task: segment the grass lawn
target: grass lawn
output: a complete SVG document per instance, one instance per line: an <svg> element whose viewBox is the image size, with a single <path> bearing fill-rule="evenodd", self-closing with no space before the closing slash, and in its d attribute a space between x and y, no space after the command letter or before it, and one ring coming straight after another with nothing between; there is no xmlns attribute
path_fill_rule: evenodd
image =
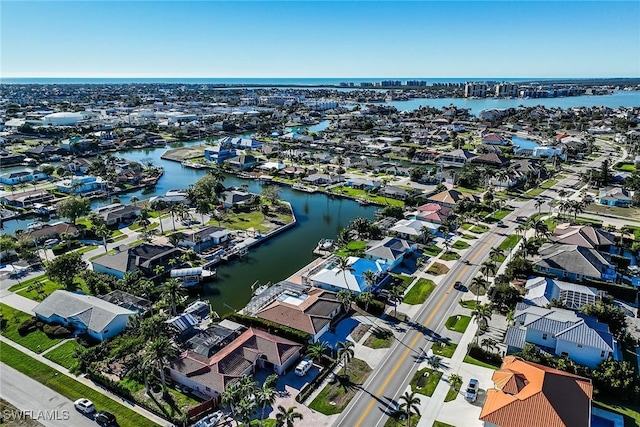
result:
<svg viewBox="0 0 640 427"><path fill-rule="evenodd" d="M467 240L474 240L478 238L477 236L469 234L461 234L460 237Z"/></svg>
<svg viewBox="0 0 640 427"><path fill-rule="evenodd" d="M428 268L427 273L434 275L440 275L445 274L449 272L449 267L441 263L435 262Z"/></svg>
<svg viewBox="0 0 640 427"><path fill-rule="evenodd" d="M460 259L461 256L456 252L450 251L446 253L445 253L439 257L441 259L445 261L448 261Z"/></svg>
<svg viewBox="0 0 640 427"><path fill-rule="evenodd" d="M372 370L365 361L353 358L348 365L347 377L342 368L335 379L326 386L324 388L311 403L309 407L326 415L336 414L341 412L359 391L358 386L363 384Z"/></svg>
<svg viewBox="0 0 640 427"><path fill-rule="evenodd" d="M458 344L450 343L438 342L433 344L432 348L433 354L444 357L448 358L452 357Z"/></svg>
<svg viewBox="0 0 640 427"><path fill-rule="evenodd" d="M393 342L394 339L393 334L390 330L382 328L373 328L371 335L364 341L363 345L374 349L385 348L389 348Z"/></svg>
<svg viewBox="0 0 640 427"><path fill-rule="evenodd" d="M456 427L449 424L442 422L436 420L433 425L432 427ZM445 401L446 403L446 400Z"/></svg>
<svg viewBox="0 0 640 427"><path fill-rule="evenodd" d="M406 275L400 274L391 273L391 274L394 278L394 280L398 280L403 283L400 285L405 289L413 282L414 278L414 277Z"/></svg>
<svg viewBox="0 0 640 427"><path fill-rule="evenodd" d="M489 229L490 228L485 225L480 224L480 225L473 226L470 230L471 232L476 233L478 234L483 233L489 230Z"/></svg>
<svg viewBox="0 0 640 427"><path fill-rule="evenodd" d="M492 365L476 359L468 355L466 355L463 361L466 363L491 369L496 370L500 368L500 366L494 365Z"/></svg>
<svg viewBox="0 0 640 427"><path fill-rule="evenodd" d="M421 304L425 302L435 288L434 282L428 279L420 278L413 286L408 292L405 296L404 302L411 305Z"/></svg>
<svg viewBox="0 0 640 427"><path fill-rule="evenodd" d="M423 368L415 373L411 381L411 387L413 392L419 393L429 397L433 394L442 375L442 371L434 371L429 368Z"/></svg>
<svg viewBox="0 0 640 427"><path fill-rule="evenodd" d="M459 392L460 391L456 390L452 387L451 386L444 400L445 403L448 402L455 400ZM436 425L434 422L434 426Z"/></svg>
<svg viewBox="0 0 640 427"><path fill-rule="evenodd" d="M142 226L137 222L130 226L129 225L129 229L133 231L136 231L142 229ZM147 231L153 230L154 229L159 228L159 223L153 223L147 227Z"/></svg>
<svg viewBox="0 0 640 427"><path fill-rule="evenodd" d="M73 401L83 397L91 399L99 410L106 410L112 413L117 417L119 425L123 427L138 427L155 426L156 424L119 403L46 365L32 358L4 343L0 342L0 361L12 367Z"/></svg>
<svg viewBox="0 0 640 427"><path fill-rule="evenodd" d="M366 241L352 241L347 244L347 246L342 248L335 252L336 255L343 256L353 256L360 253L364 252L366 245Z"/></svg>
<svg viewBox="0 0 640 427"><path fill-rule="evenodd" d="M445 324L446 328L455 332L464 333L470 322L471 318L470 316L459 315L455 315L448 318Z"/></svg>
<svg viewBox="0 0 640 427"><path fill-rule="evenodd" d="M506 252L507 252L512 248L520 241L522 237L519 235L512 234L507 237L498 247L500 249Z"/></svg>
<svg viewBox="0 0 640 427"><path fill-rule="evenodd" d="M441 248L433 244L426 246L423 249L423 253L424 253L431 256L436 256L442 252Z"/></svg>
<svg viewBox="0 0 640 427"><path fill-rule="evenodd" d="M387 420L384 425L384 427L403 427L407 426L407 421L406 419L402 419L402 420L396 417L391 416ZM419 422L420 418L421 417L415 414L413 415L412 415L410 420L411 424L411 426L417 426Z"/></svg>
<svg viewBox="0 0 640 427"><path fill-rule="evenodd" d="M250 228L254 228L264 232L271 229L267 226L261 224L265 220L265 216L259 211L252 211L254 212L233 213L229 213L225 216L224 220L220 221L221 226L233 230L246 230ZM213 220L209 221L209 225L217 225L217 221Z"/></svg>
<svg viewBox="0 0 640 427"><path fill-rule="evenodd" d="M558 180L554 179L549 179L540 184L540 188L547 189L553 188L558 182Z"/></svg>
<svg viewBox="0 0 640 427"><path fill-rule="evenodd" d="M84 348L73 339L68 340L68 341L47 353L44 356L48 359L68 369L74 368L77 364L78 360L75 356L75 352L77 349Z"/></svg>
<svg viewBox="0 0 640 427"><path fill-rule="evenodd" d="M463 300L465 301L460 301L459 304L463 307L471 310L475 310L476 306L476 301L474 300Z"/></svg>
<svg viewBox="0 0 640 427"><path fill-rule="evenodd" d="M12 286L8 289L11 292L15 292L28 286L38 281L43 281L48 280L48 278L45 273L44 275L37 276Z"/></svg>
<svg viewBox="0 0 640 427"><path fill-rule="evenodd" d="M39 353L52 347L62 339L50 339L44 332L37 330L22 337L18 331L19 326L27 320L32 319L31 315L14 309L4 304L0 303L0 310L6 323L2 335L11 340L35 352Z"/></svg>
<svg viewBox="0 0 640 427"><path fill-rule="evenodd" d="M455 249L462 250L468 248L470 245L464 241L460 240L458 240L451 246Z"/></svg>
<svg viewBox="0 0 640 427"><path fill-rule="evenodd" d="M36 301L41 301L44 299L56 290L64 289L64 286L53 281L45 277L39 281L35 281L25 288L16 293L19 295Z"/></svg>
<svg viewBox="0 0 640 427"><path fill-rule="evenodd" d="M635 167L633 163L623 162L619 162L614 165L614 169L621 171L630 172L631 172L635 171Z"/></svg>
<svg viewBox="0 0 640 427"><path fill-rule="evenodd" d="M501 220L508 215L511 211L510 210L502 209L504 210L499 210L492 214L489 218L494 220L496 221Z"/></svg>
<svg viewBox="0 0 640 427"><path fill-rule="evenodd" d="M594 396L593 405L602 409L614 412L620 414L624 417L624 427L635 427L640 425L640 405L624 401L616 401L616 400L599 396Z"/></svg>
<svg viewBox="0 0 640 427"><path fill-rule="evenodd" d="M331 190L333 193L346 195L358 199L362 199L379 204L404 207L404 201L384 197L371 194L364 190L352 188L345 186L337 187Z"/></svg>

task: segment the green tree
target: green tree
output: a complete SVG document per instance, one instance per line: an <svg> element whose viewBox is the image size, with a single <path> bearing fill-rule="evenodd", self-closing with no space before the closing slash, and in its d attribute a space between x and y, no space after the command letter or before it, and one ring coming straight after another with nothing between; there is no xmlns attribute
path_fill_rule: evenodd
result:
<svg viewBox="0 0 640 427"><path fill-rule="evenodd" d="M343 305L343 308L347 314L349 311L350 304L353 300L353 294L351 291L347 290L340 290L337 294L336 296L339 302Z"/></svg>
<svg viewBox="0 0 640 427"><path fill-rule="evenodd" d="M582 308L582 313L596 317L598 321L609 325L610 332L620 341L626 333L627 327L626 317L623 311L608 301L598 301L594 304L585 304Z"/></svg>
<svg viewBox="0 0 640 427"><path fill-rule="evenodd" d="M487 290L489 286L489 282L483 278L479 276L472 278L471 285L472 289L476 296L476 305L480 304L479 303L479 297L482 290Z"/></svg>
<svg viewBox="0 0 640 427"><path fill-rule="evenodd" d="M405 392L399 399L401 402L400 407L400 411L405 413L407 421L407 427L411 427L411 417L415 414L420 416L420 400L417 395L413 392Z"/></svg>
<svg viewBox="0 0 640 427"><path fill-rule="evenodd" d="M75 252L65 253L46 263L46 273L51 280L56 281L63 284L66 289L72 289L75 278L88 267L87 263L82 260L82 254Z"/></svg>
<svg viewBox="0 0 640 427"><path fill-rule="evenodd" d="M369 312L368 311L368 309L370 304L374 299L373 295L372 293L367 291L368 292L362 292L358 297L359 301L364 304L365 311Z"/></svg>
<svg viewBox="0 0 640 427"><path fill-rule="evenodd" d="M178 351L166 337L159 337L148 343L145 352L148 363L153 364L160 376L163 390L163 394L167 394L166 380L165 375L165 367L178 356Z"/></svg>
<svg viewBox="0 0 640 427"><path fill-rule="evenodd" d="M94 234L99 238L102 239L105 252L108 252L107 242L107 238L111 237L111 232L104 224L93 229Z"/></svg>
<svg viewBox="0 0 640 427"><path fill-rule="evenodd" d="M257 390L256 397L256 401L257 405L261 408L260 419L260 426L262 426L265 415L266 407L274 404L277 393L275 386L278 378L278 374L271 374L264 382L261 388Z"/></svg>
<svg viewBox="0 0 640 427"><path fill-rule="evenodd" d="M82 216L87 215L91 210L90 200L88 198L76 196L72 196L60 201L57 205L57 214L63 217L69 218L71 222L75 225L78 218Z"/></svg>
<svg viewBox="0 0 640 427"><path fill-rule="evenodd" d="M393 302L394 304L394 317L397 317L397 307L399 303L403 301L404 297L404 290L399 286L393 286L389 291L389 300Z"/></svg>
<svg viewBox="0 0 640 427"><path fill-rule="evenodd" d="M237 382L233 382L228 385L227 386L222 394L221 399L222 404L230 409L233 418L238 424L238 417L236 413L236 409L238 405L242 398L242 391Z"/></svg>
<svg viewBox="0 0 640 427"><path fill-rule="evenodd" d="M337 343L337 356L339 360L344 360L344 365L345 375L348 371L348 364L354 356L354 343L350 341L346 340L345 341L341 341Z"/></svg>
<svg viewBox="0 0 640 427"><path fill-rule="evenodd" d="M295 411L296 405L285 409L282 405L278 405L278 412L276 415L276 427L293 427L296 420L303 420L303 415Z"/></svg>
<svg viewBox="0 0 640 427"><path fill-rule="evenodd" d="M162 288L162 292L166 297L170 304L172 314L175 315L177 314L176 304L179 299L186 294L186 290L182 285L177 279L172 278L167 280L164 284Z"/></svg>
<svg viewBox="0 0 640 427"><path fill-rule="evenodd" d="M454 390L459 391L463 383L463 380L461 376L457 374L450 374L448 380L450 385Z"/></svg>
<svg viewBox="0 0 640 427"><path fill-rule="evenodd" d="M342 273L347 290L351 291L347 278L346 273L355 271L349 262L348 257L344 256L338 256L337 261L335 268L335 275Z"/></svg>
<svg viewBox="0 0 640 427"><path fill-rule="evenodd" d="M321 341L323 342L318 341L308 346L307 349L306 355L313 360L316 361L320 360L328 347L328 343L325 341Z"/></svg>
<svg viewBox="0 0 640 427"><path fill-rule="evenodd" d="M486 329L488 325L488 321L492 318L492 314L493 310L491 304L481 304L477 305L476 309L472 311L471 315L474 320L479 326L478 330L476 334L476 344L478 344L479 336L479 331Z"/></svg>

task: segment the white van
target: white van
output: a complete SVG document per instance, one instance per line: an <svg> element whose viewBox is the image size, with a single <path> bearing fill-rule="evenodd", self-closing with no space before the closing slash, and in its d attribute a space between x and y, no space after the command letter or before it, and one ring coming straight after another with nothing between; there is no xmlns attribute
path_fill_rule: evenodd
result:
<svg viewBox="0 0 640 427"><path fill-rule="evenodd" d="M294 373L299 376L304 376L309 370L312 366L313 364L311 360L307 359L303 359L296 367Z"/></svg>

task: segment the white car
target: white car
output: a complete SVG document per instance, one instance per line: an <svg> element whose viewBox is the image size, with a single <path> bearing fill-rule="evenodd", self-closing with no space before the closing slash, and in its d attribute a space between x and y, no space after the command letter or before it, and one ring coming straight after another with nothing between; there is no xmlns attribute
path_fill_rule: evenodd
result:
<svg viewBox="0 0 640 427"><path fill-rule="evenodd" d="M95 412L95 407L93 403L93 402L88 399L84 398L80 398L82 399L79 399L74 402L74 406L78 411L83 413L86 414L90 414L94 412Z"/></svg>
<svg viewBox="0 0 640 427"><path fill-rule="evenodd" d="M475 402L477 398L479 389L479 381L476 379L471 379L467 387L465 394L465 399L470 402Z"/></svg>

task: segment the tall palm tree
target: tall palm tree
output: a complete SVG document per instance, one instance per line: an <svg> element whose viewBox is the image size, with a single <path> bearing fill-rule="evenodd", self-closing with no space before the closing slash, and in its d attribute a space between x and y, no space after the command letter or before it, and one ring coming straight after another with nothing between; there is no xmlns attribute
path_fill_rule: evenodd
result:
<svg viewBox="0 0 640 427"><path fill-rule="evenodd" d="M476 295L476 307L479 303L479 297L481 290L482 289L486 290L487 289L489 284L488 283L485 279L479 276L477 276L472 279L471 284L473 288Z"/></svg>
<svg viewBox="0 0 640 427"><path fill-rule="evenodd" d="M537 210L538 208L538 214L542 213L541 212L541 208L543 204L544 206L545 201L541 199L537 199L534 204L534 206Z"/></svg>
<svg viewBox="0 0 640 427"><path fill-rule="evenodd" d="M237 382L234 382L226 386L225 390L222 394L221 399L221 403L229 408L231 412L233 419L238 422L237 414L236 413L236 409L242 398L242 391Z"/></svg>
<svg viewBox="0 0 640 427"><path fill-rule="evenodd" d="M176 231L175 216L176 215L180 212L182 208L180 208L181 205L177 203L173 203L169 208L169 212L172 220L173 225L173 229L174 233Z"/></svg>
<svg viewBox="0 0 640 427"><path fill-rule="evenodd" d="M407 417L407 427L411 427L411 416L415 414L420 416L420 400L414 392L406 392L398 399L402 402L400 405L400 411L405 413Z"/></svg>
<svg viewBox="0 0 640 427"><path fill-rule="evenodd" d="M168 364L168 363L176 358L178 354L178 350L171 343L168 338L160 336L148 343L146 349L147 360L151 363L153 363L160 375L164 395L167 393L165 372L165 368Z"/></svg>
<svg viewBox="0 0 640 427"><path fill-rule="evenodd" d="M373 287L376 283L376 276L374 272L370 270L366 270L363 274L365 281L369 287L369 289L373 288Z"/></svg>
<svg viewBox="0 0 640 427"><path fill-rule="evenodd" d="M461 386L462 386L463 382L462 376L461 376L457 374L450 374L448 380L450 385L454 390L459 391Z"/></svg>
<svg viewBox="0 0 640 427"><path fill-rule="evenodd" d="M335 268L336 272L335 273L336 275L342 272L346 287L351 292L347 279L346 272L351 272L355 271L353 267L349 264L349 258L345 256L338 256Z"/></svg>
<svg viewBox="0 0 640 427"><path fill-rule="evenodd" d="M342 359L346 361L345 362L344 368L347 375L347 370L348 364L354 356L354 343L350 341L346 340L345 341L341 341L337 343L337 353L338 359Z"/></svg>
<svg viewBox="0 0 640 427"><path fill-rule="evenodd" d="M401 287L397 286L393 286L389 291L389 300L393 302L394 304L394 317L398 316L397 315L397 307L399 302L403 301L404 297L404 292Z"/></svg>
<svg viewBox="0 0 640 427"><path fill-rule="evenodd" d="M324 354L325 350L328 348L328 344L325 340L321 342L319 341L314 343L307 347L306 356L316 361L320 359Z"/></svg>
<svg viewBox="0 0 640 427"><path fill-rule="evenodd" d="M161 234L164 235L164 232L162 218L162 210L166 209L167 205L165 201L159 200L158 200L150 204L150 209L155 210L158 216L159 223Z"/></svg>
<svg viewBox="0 0 640 427"><path fill-rule="evenodd" d="M182 296L186 294L186 290L178 280L174 278L172 278L165 281L162 290L163 294L167 297L170 303L172 316L177 314L176 304L178 299Z"/></svg>
<svg viewBox="0 0 640 427"><path fill-rule="evenodd" d="M278 378L278 374L272 374L265 380L261 388L257 389L256 398L256 403L260 406L261 410L260 417L260 426L262 426L264 418L266 407L274 404L277 393L275 386Z"/></svg>
<svg viewBox="0 0 640 427"><path fill-rule="evenodd" d="M490 259L494 261L495 261L501 256L505 253L504 252L501 248L497 247L494 247L490 250L489 255Z"/></svg>
<svg viewBox="0 0 640 427"><path fill-rule="evenodd" d="M349 310L350 304L353 299L353 294L351 291L347 290L340 290L337 294L336 296L339 302L343 305L343 308L348 314Z"/></svg>
<svg viewBox="0 0 640 427"><path fill-rule="evenodd" d="M372 293L367 291L368 292L363 292L359 295L358 299L364 303L365 307L365 311L369 312L368 311L368 309L370 304L374 299L374 298Z"/></svg>
<svg viewBox="0 0 640 427"><path fill-rule="evenodd" d="M294 410L298 407L294 406L285 409L282 405L279 405L277 409L278 409L278 413L276 415L276 427L293 427L296 420L303 420L303 415Z"/></svg>
<svg viewBox="0 0 640 427"><path fill-rule="evenodd" d="M487 349L488 350L495 349L497 345L497 341L492 338L488 337L489 338L485 338L481 341L481 345L482 347Z"/></svg>
<svg viewBox="0 0 640 427"><path fill-rule="evenodd" d="M488 281L489 275L495 275L496 271L497 271L496 264L490 260L488 260L482 263L480 271L485 275L485 280Z"/></svg>
<svg viewBox="0 0 640 427"><path fill-rule="evenodd" d="M130 198L131 204L132 202L134 206L137 206L137 202L141 199L137 198L139 197L133 196Z"/></svg>
<svg viewBox="0 0 640 427"><path fill-rule="evenodd" d="M429 245L433 239L434 237L431 228L430 228L426 226L422 226L419 230L422 236L422 241L424 245Z"/></svg>
<svg viewBox="0 0 640 427"><path fill-rule="evenodd" d="M491 304L480 304L482 305L477 305L476 309L471 313L473 320L479 325L478 332L476 336L476 344L478 344L479 336L479 331L488 325L488 322L491 318L493 310Z"/></svg>
<svg viewBox="0 0 640 427"><path fill-rule="evenodd" d="M441 357L434 355L428 359L428 364L432 369L436 371L440 369L442 366L442 357Z"/></svg>
<svg viewBox="0 0 640 427"><path fill-rule="evenodd" d="M93 232L98 238L102 239L105 252L108 252L107 243L107 238L111 236L111 231L105 226L107 225L101 225L99 226L94 228Z"/></svg>

